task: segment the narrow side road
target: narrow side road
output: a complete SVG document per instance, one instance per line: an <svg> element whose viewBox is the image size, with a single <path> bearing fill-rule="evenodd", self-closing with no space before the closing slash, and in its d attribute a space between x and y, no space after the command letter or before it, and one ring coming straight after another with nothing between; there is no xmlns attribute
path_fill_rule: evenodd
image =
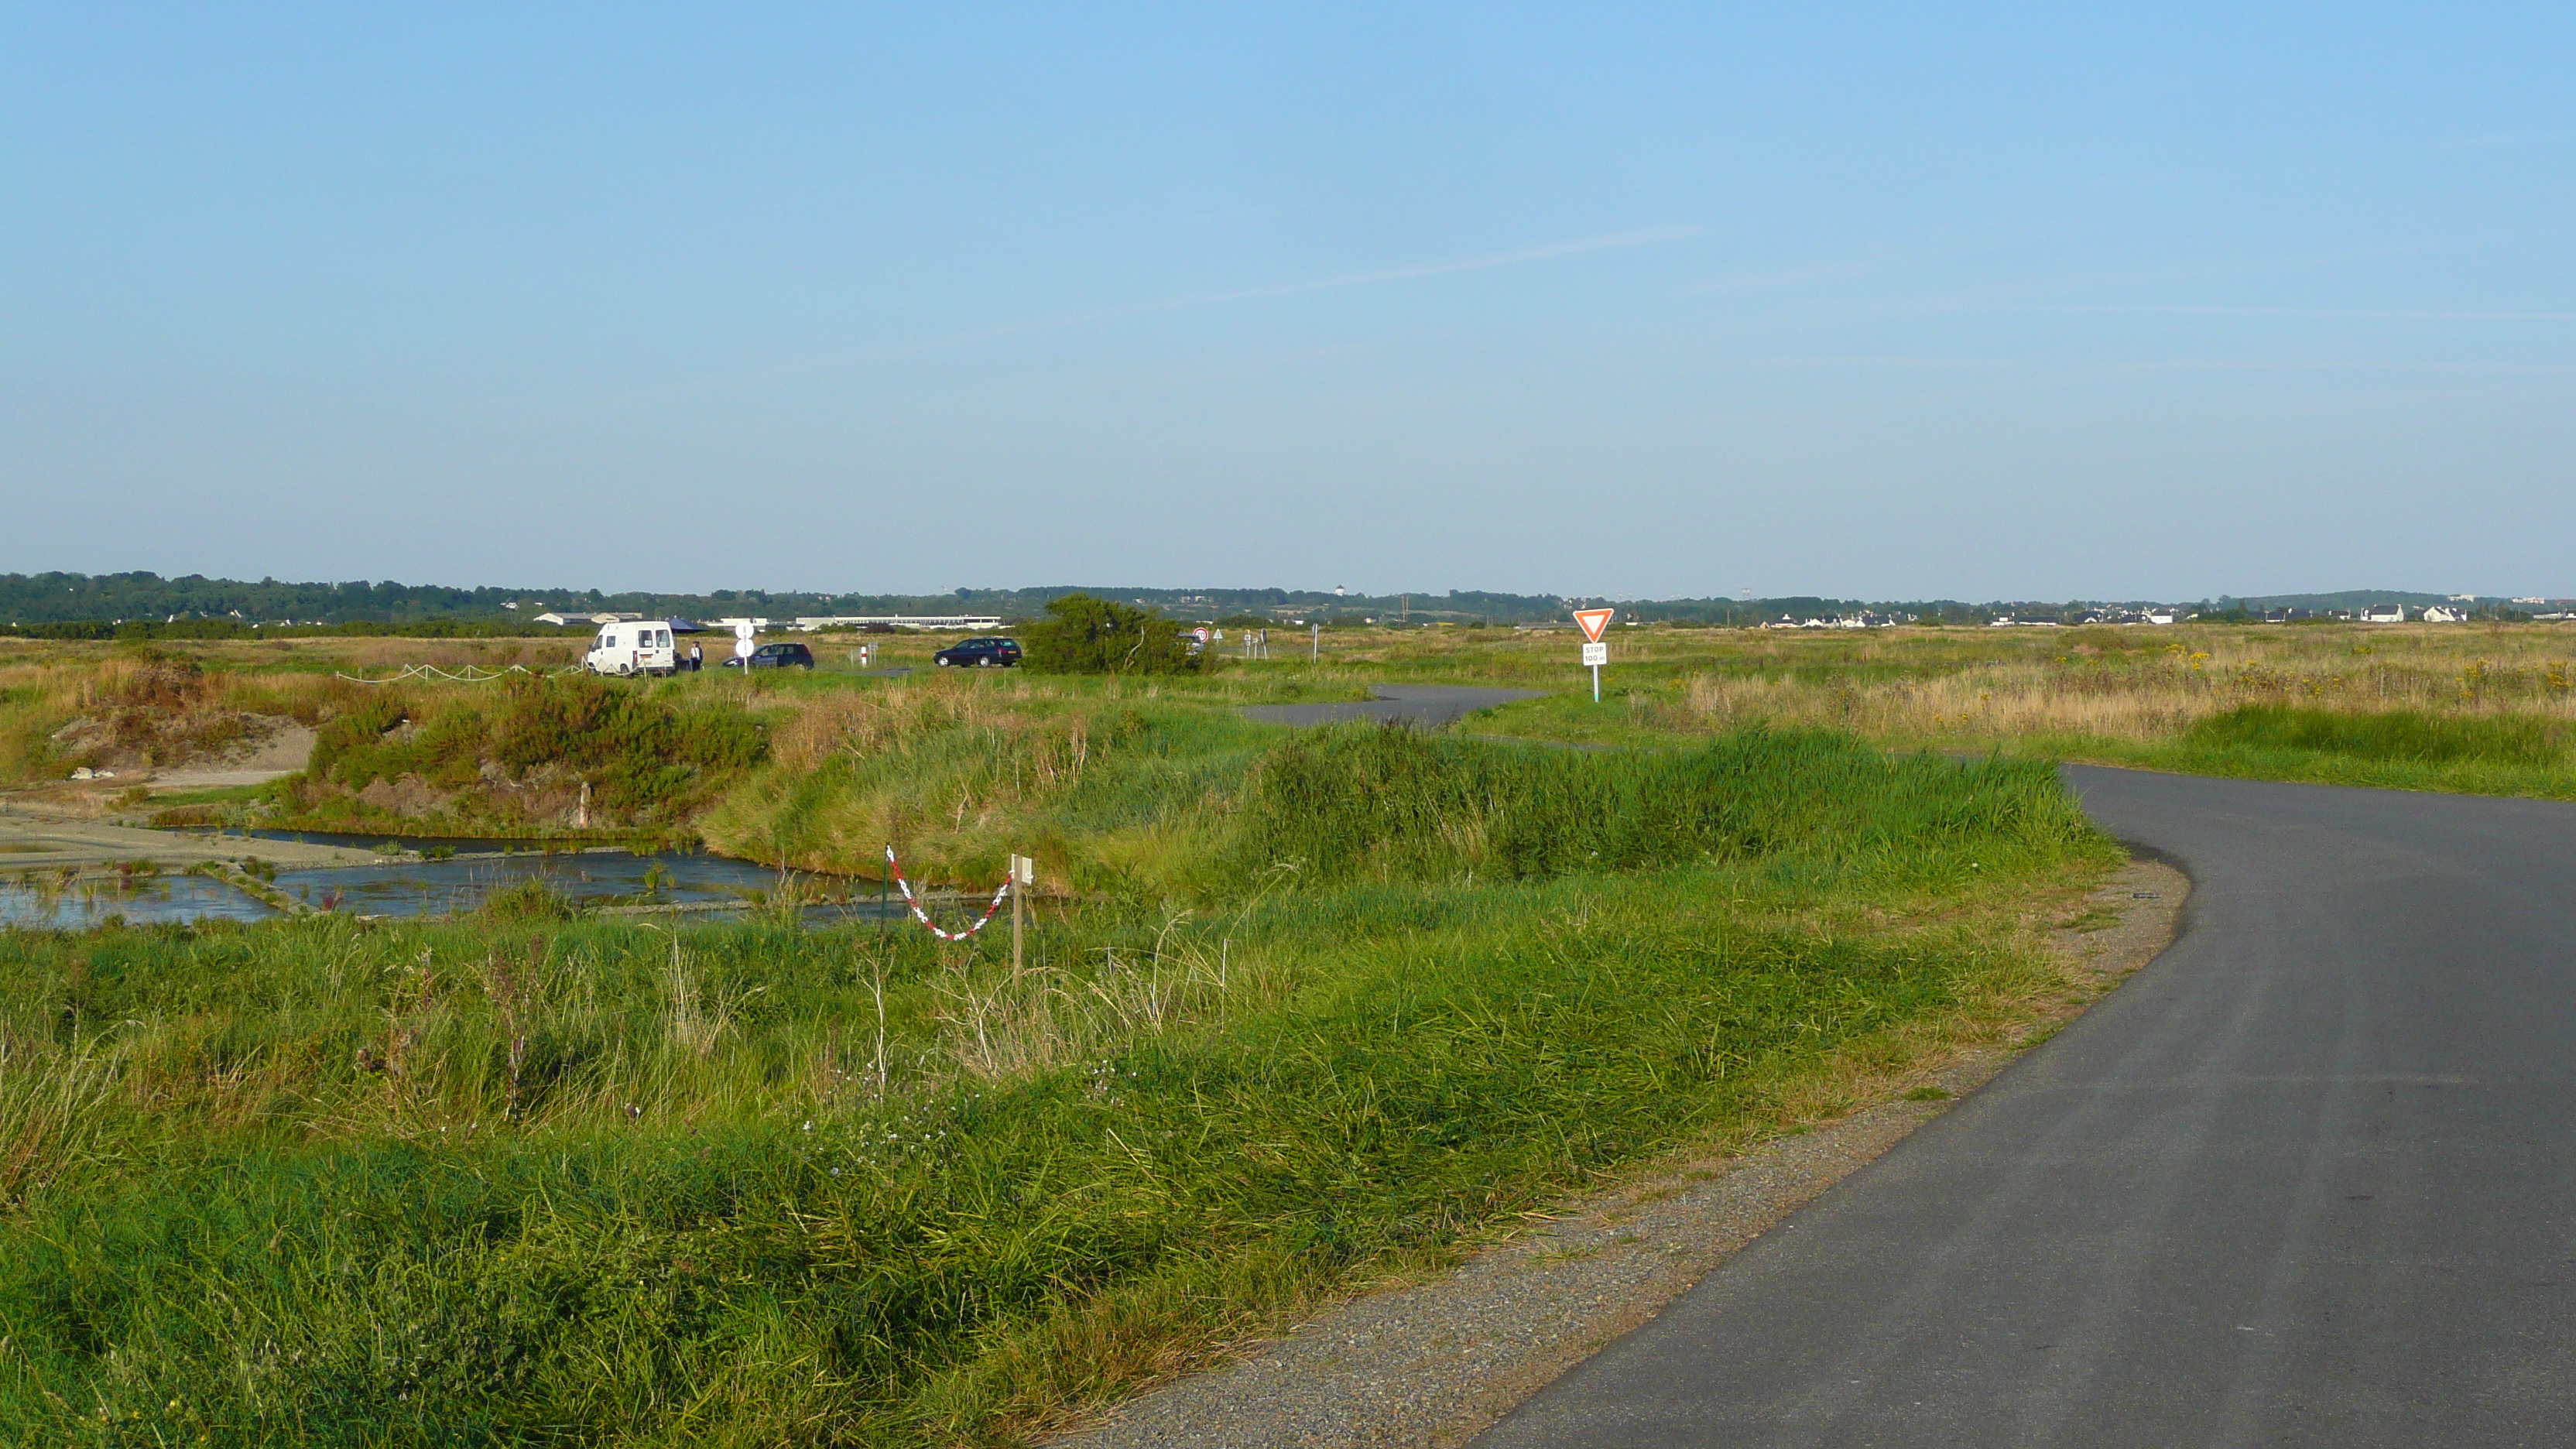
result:
<svg viewBox="0 0 2576 1449"><path fill-rule="evenodd" d="M2069 768L2068 776L2106 829L2183 861L2195 878L2182 938L2155 964L1989 1085L1751 1245L1648 1323L1550 1386L1474 1442L1482 1449L1684 1446L2551 1445L2576 1439L2576 878L2576 805Z"/></svg>

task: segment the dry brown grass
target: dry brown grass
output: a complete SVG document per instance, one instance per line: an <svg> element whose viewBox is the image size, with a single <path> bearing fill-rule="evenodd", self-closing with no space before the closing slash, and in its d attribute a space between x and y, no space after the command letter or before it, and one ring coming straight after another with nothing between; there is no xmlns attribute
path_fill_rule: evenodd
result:
<svg viewBox="0 0 2576 1449"><path fill-rule="evenodd" d="M2456 630L2391 630L2364 635L2236 629L2183 632L2157 646L2108 651L2077 636L2049 655L1967 662L1947 672L1870 679L1865 671L1695 674L1684 680L1677 700L1638 696L1631 707L1642 714L1679 714L1673 722L1711 729L1766 722L1845 728L1880 738L1993 740L2074 735L2138 742L2173 739L2203 718L2247 703L2286 703L2361 710L2408 708L2444 713L2522 713L2576 722L2576 673L2567 636L2557 633L2474 634ZM1901 641L1893 639L1881 658L1902 658Z"/></svg>
<svg viewBox="0 0 2576 1449"><path fill-rule="evenodd" d="M2081 737L2133 743L2172 741L2205 717L2253 702L2358 711L2410 709L2445 715L2519 714L2576 722L2576 632L2553 625L2435 626L2184 626L2117 629L1898 629L1867 632L1646 629L1616 634L1607 686L1624 700L1623 715L1566 714L1562 724L1698 732L1759 723L1840 728L1896 744L1980 744ZM1490 679L1574 691L1587 681L1571 664L1570 636L1442 630L1412 638L1369 637L1347 640L1341 669L1362 656L1390 677Z"/></svg>

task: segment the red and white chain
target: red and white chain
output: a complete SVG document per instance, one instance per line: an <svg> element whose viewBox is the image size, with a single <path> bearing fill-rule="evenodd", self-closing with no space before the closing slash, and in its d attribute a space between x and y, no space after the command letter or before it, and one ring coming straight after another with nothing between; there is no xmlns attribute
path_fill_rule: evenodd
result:
<svg viewBox="0 0 2576 1449"><path fill-rule="evenodd" d="M1006 876L979 919L971 926L953 933L942 929L932 922L917 899L913 889L903 874L893 846L889 844L885 851L890 871L912 914L922 926L944 941L958 941L974 936L992 921L1011 890L1011 882Z"/></svg>

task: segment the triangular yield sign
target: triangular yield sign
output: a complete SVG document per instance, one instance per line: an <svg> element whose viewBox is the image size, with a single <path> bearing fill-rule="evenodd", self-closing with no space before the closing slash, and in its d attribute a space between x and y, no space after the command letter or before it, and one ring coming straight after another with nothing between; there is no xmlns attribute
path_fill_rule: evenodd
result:
<svg viewBox="0 0 2576 1449"><path fill-rule="evenodd" d="M1601 640L1616 611L1608 608L1574 610L1572 616L1581 627L1588 641L1597 643Z"/></svg>

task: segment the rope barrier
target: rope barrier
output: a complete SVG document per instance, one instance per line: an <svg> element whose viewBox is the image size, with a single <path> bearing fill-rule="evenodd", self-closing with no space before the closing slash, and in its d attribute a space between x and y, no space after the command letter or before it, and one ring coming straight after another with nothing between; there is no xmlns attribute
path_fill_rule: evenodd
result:
<svg viewBox="0 0 2576 1449"><path fill-rule="evenodd" d="M954 933L944 930L932 922L916 898L913 888L903 874L893 846L889 844L886 849L886 858L891 872L914 918L942 941L957 941L970 938L992 922L1011 889L1011 882L1007 877L998 888L979 919L971 926Z"/></svg>
<svg viewBox="0 0 2576 1449"><path fill-rule="evenodd" d="M497 671L485 671L469 664L461 674L427 665L408 666L396 675L386 678L374 679L334 672L334 678L364 685L392 685L412 678L427 677L451 682L468 683L496 682L513 673L533 677L548 677L555 672L577 672L578 667L564 671L538 671L514 664Z"/></svg>

